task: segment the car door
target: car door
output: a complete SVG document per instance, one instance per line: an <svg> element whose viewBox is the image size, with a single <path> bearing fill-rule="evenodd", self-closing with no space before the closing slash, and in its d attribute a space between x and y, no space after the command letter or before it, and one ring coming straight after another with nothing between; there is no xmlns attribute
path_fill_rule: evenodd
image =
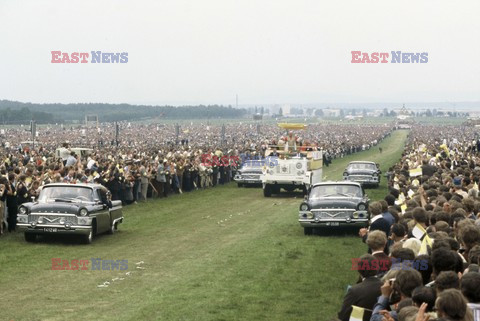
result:
<svg viewBox="0 0 480 321"><path fill-rule="evenodd" d="M110 230L110 216L109 209L107 205L107 191L102 188L97 188L94 192L95 201L100 201L102 205L96 205L96 211L89 216L96 217L97 228L96 232L101 233Z"/></svg>

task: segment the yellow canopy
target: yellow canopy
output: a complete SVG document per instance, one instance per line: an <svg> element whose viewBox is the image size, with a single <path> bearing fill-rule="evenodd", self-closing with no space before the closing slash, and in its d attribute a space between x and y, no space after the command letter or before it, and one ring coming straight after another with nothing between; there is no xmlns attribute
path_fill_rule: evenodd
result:
<svg viewBox="0 0 480 321"><path fill-rule="evenodd" d="M307 125L306 124L296 123L278 123L278 126L285 129L292 130L301 130L306 129Z"/></svg>

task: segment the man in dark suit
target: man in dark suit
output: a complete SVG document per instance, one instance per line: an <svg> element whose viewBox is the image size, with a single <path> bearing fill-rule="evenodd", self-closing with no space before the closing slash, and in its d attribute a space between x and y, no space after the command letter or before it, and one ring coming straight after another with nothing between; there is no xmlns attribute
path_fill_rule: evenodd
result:
<svg viewBox="0 0 480 321"><path fill-rule="evenodd" d="M428 160L423 160L422 165L422 176L425 176L430 177L437 171L437 167L429 164L427 161Z"/></svg>
<svg viewBox="0 0 480 321"><path fill-rule="evenodd" d="M369 228L361 228L359 232L359 236L362 237L363 242L366 242L367 237L369 232L371 232L375 230L379 230L383 231L386 235L390 235L390 225L388 221L382 216L382 205L378 202L374 202L369 205L369 209L371 216L370 224ZM371 249L369 249L369 253L371 253Z"/></svg>
<svg viewBox="0 0 480 321"><path fill-rule="evenodd" d="M357 284L350 288L345 296L341 310L338 314L338 318L343 321L349 321L352 310L352 305L366 309L364 312L363 321L369 321L371 316L372 311L377 299L381 294L381 290L382 282L375 276L378 272L378 264L374 264L373 262L378 260L375 256L368 254L362 256L353 268L356 268L362 278L362 282Z"/></svg>

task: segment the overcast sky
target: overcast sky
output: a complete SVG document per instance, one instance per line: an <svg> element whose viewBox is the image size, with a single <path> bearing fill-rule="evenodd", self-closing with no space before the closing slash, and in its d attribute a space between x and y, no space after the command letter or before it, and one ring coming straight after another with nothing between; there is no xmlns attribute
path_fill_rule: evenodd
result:
<svg viewBox="0 0 480 321"><path fill-rule="evenodd" d="M74 0L0 0L0 98L28 102L84 102L170 104L235 104L236 93L241 104L404 102L480 101L480 0L393 1L247 0L180 0L158 1L136 0L132 1ZM405 52L428 52L428 64L351 64L351 50L386 52L397 50ZM128 52L128 64L51 64L51 50L66 52Z"/></svg>

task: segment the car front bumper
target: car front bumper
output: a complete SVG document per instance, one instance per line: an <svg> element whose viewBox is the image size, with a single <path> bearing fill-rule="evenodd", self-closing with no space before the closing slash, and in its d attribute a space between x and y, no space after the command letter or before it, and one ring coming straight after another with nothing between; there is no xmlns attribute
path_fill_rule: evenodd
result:
<svg viewBox="0 0 480 321"><path fill-rule="evenodd" d="M343 227L348 227L346 226L353 227L351 226L360 227L366 227L368 224L368 220L355 219L349 220L351 221L341 220L322 220L316 221L313 219L299 219L299 222L302 227L310 227L314 228L319 227L336 227L334 226Z"/></svg>
<svg viewBox="0 0 480 321"><path fill-rule="evenodd" d="M88 235L92 230L92 225L87 225L82 226L80 225L74 225L67 227L65 225L53 224L36 224L33 227L31 223L17 223L17 227L22 231L26 233L39 234L65 234L84 235Z"/></svg>
<svg viewBox="0 0 480 321"><path fill-rule="evenodd" d="M260 178L256 179L248 178L238 177L234 177L234 179L237 183L250 184L262 184L262 182Z"/></svg>
<svg viewBox="0 0 480 321"><path fill-rule="evenodd" d="M348 181L359 182L357 183L366 184L379 184L380 181L378 177L365 178L361 177L350 176L346 176L344 179Z"/></svg>

